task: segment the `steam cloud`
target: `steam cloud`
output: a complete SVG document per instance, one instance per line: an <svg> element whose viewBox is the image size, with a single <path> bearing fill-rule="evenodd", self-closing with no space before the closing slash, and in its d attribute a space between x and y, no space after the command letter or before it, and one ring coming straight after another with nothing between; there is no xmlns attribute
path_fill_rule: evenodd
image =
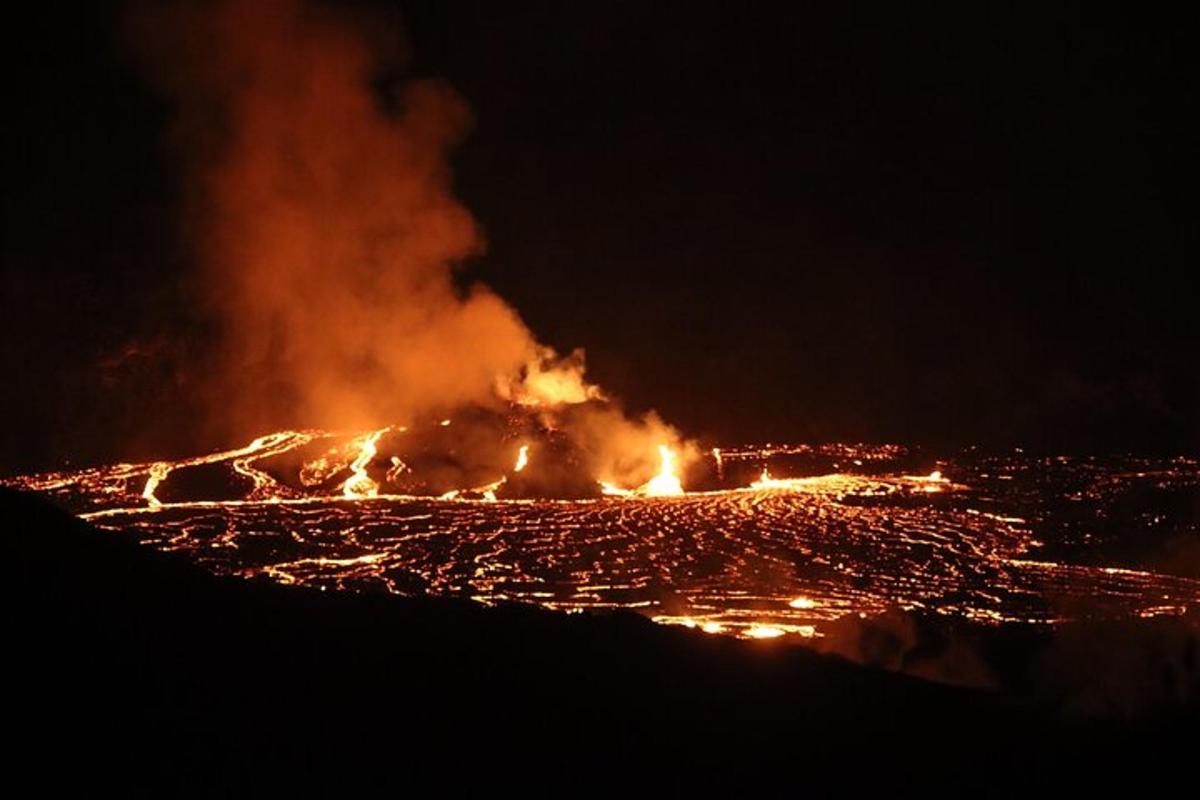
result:
<svg viewBox="0 0 1200 800"><path fill-rule="evenodd" d="M249 432L296 424L342 430L405 421L415 415L504 400L527 404L576 403L600 397L584 380L582 352L561 360L536 340L514 309L482 284L461 289L454 280L453 267L484 249L481 234L471 215L453 196L446 156L471 124L467 106L445 83L412 79L382 91L375 83L383 63L397 56L369 25L300 0L184 4L135 16L134 33L164 89L178 101L178 132L194 172L196 230L205 273L206 301L222 324L223 344L217 381L224 399L221 412ZM654 418L644 425L617 416L619 437L652 454L655 439L677 441L677 434ZM596 422L611 414L585 414L580 435L590 442ZM595 446L611 477L620 471L618 461Z"/></svg>

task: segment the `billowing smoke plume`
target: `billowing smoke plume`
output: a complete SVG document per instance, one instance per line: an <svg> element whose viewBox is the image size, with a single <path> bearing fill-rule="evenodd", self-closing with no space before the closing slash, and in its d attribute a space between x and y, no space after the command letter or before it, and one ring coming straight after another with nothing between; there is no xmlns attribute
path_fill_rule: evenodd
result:
<svg viewBox="0 0 1200 800"><path fill-rule="evenodd" d="M504 401L528 405L583 402L601 396L584 382L582 353L561 359L537 342L513 308L481 284L462 289L452 272L457 264L483 250L482 237L471 215L453 196L446 156L471 124L466 104L445 84L427 79L381 84L381 65L397 56L372 27L301 0L256 0L182 5L136 17L135 31L158 79L178 103L178 133L194 172L196 235L205 272L206 300L222 325L223 345L216 382L224 399L219 413L233 418L247 432L294 424L343 430L400 422L422 413ZM658 424L652 436L675 434Z"/></svg>
<svg viewBox="0 0 1200 800"><path fill-rule="evenodd" d="M195 150L201 219L197 232L207 276L208 298L225 327L230 413L248 415L265 425L295 421L332 428L364 427L433 406L483 400L493 392L497 376L512 376L537 352L533 338L514 311L486 288L457 289L450 272L454 264L482 250L482 240L471 215L452 197L446 155L470 124L466 106L446 85L412 80L384 95L371 89L378 58L351 26L320 9L288 0L206 4L176 15L177 39L159 39L171 89L180 100L182 130Z"/></svg>

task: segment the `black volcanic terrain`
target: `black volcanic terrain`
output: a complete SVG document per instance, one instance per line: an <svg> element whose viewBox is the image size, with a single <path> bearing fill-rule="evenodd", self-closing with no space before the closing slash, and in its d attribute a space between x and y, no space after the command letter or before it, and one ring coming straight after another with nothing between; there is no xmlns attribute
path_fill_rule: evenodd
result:
<svg viewBox="0 0 1200 800"><path fill-rule="evenodd" d="M207 574L184 559L101 532L30 496L4 490L2 497L6 604L12 631L6 642L9 766L49 793L67 784L164 794L338 794L371 788L430 790L449 795L507 792L543 796L616 791L631 795L740 792L754 785L797 796L822 787L854 795L872 789L918 794L988 794L1060 784L1077 789L1131 780L1143 791L1177 774L1194 753L1196 708L1185 704L1121 720L1070 721L1019 693L993 693L936 685L775 642L748 642L660 626L632 613L560 615L525 606L484 607L468 602L314 590Z"/></svg>

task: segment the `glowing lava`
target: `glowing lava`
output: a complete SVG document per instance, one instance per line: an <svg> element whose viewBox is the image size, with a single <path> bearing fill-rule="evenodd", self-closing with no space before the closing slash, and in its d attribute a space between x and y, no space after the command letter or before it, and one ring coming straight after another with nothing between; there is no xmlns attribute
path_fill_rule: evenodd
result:
<svg viewBox="0 0 1200 800"><path fill-rule="evenodd" d="M633 490L623 489L605 481L599 481L603 493L607 495L628 497L633 496L656 497L681 496L685 494L681 481L677 473L677 456L671 448L661 443L658 447L660 462L659 472L646 483Z"/></svg>
<svg viewBox="0 0 1200 800"><path fill-rule="evenodd" d="M639 489L640 493L650 496L677 496L685 494L676 471L677 456L667 445L659 445L658 449L660 455L661 465L659 473Z"/></svg>
<svg viewBox="0 0 1200 800"><path fill-rule="evenodd" d="M747 629L746 634L749 638L761 639L776 638L783 636L786 631L778 627L766 625L754 625Z"/></svg>
<svg viewBox="0 0 1200 800"><path fill-rule="evenodd" d="M1150 489L1187 493L1200 490L1200 459L982 457L972 452L949 458L931 473L911 468L918 456L895 446L851 445L727 447L720 450L728 481L684 493L679 476L680 451L658 446L659 472L636 489L605 488L622 497L536 498L511 475L529 471L530 453L539 447L539 472L553 469L555 452L526 438L499 438L488 468L450 472L460 489L447 484L444 454L425 450L394 427L353 435L316 431L286 431L261 437L244 447L177 461L155 461L0 480L0 484L43 494L95 524L163 550L183 552L214 572L319 588L465 597L485 603L524 602L562 611L623 608L706 633L782 641L829 637L833 626L898 610L964 625L1046 625L1072 619L1133 619L1195 615L1200 605L1200 579L1108 560L1093 549L1092 515L1080 521L1081 507L1100 517ZM1139 535L1138 525L1191 524L1162 512L1128 521L1128 536ZM861 471L815 472L834 464L869 467ZM805 477L773 478L770 470L797 471Z"/></svg>
<svg viewBox="0 0 1200 800"><path fill-rule="evenodd" d="M357 456L350 466L352 474L342 485L343 496L348 499L360 499L378 496L378 484L368 476L366 469L377 454L377 445L380 438L390 428L386 427L365 435L355 442L359 451Z"/></svg>
<svg viewBox="0 0 1200 800"><path fill-rule="evenodd" d="M814 479L802 478L775 478L771 476L768 468L764 467L760 476L757 480L752 482L748 488L752 490L799 490L812 483ZM830 476L822 476L823 479Z"/></svg>
<svg viewBox="0 0 1200 800"><path fill-rule="evenodd" d="M159 484L168 476L171 471L171 467L168 463L162 462L151 465L149 475L141 495L150 505L156 507L162 505L156 496L155 492Z"/></svg>

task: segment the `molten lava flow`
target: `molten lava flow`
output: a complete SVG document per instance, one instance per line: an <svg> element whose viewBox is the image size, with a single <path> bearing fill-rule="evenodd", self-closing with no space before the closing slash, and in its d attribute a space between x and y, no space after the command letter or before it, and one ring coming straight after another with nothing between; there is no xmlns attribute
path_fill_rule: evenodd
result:
<svg viewBox="0 0 1200 800"><path fill-rule="evenodd" d="M396 456L392 456L390 460L391 466L386 473L385 480L390 483L395 482L403 472L411 470L410 468L403 460Z"/></svg>
<svg viewBox="0 0 1200 800"><path fill-rule="evenodd" d="M661 443L658 447L660 459L660 471L646 483L633 490L624 489L606 481L598 481L604 495L627 497L632 496L662 497L667 496L681 496L685 494L676 467L677 456L671 448Z"/></svg>
<svg viewBox="0 0 1200 800"><path fill-rule="evenodd" d="M438 500L481 500L492 502L498 502L497 491L508 482L507 476L502 476L497 480L483 485L465 489L455 489L445 492L438 496ZM521 472L528 463L528 445L520 445L514 468L514 473Z"/></svg>
<svg viewBox="0 0 1200 800"><path fill-rule="evenodd" d="M245 499L258 501L276 499L287 494L286 490L267 475L251 466L251 461L286 451L309 442L317 435L313 432L282 431L260 436L242 448L171 462L156 462L149 465L125 465L109 474L109 479L120 483L124 478L144 474L147 478L140 496L154 509L163 505L156 495L157 488L174 470L231 461L234 472L252 480L253 487ZM107 492L122 493L116 484L110 484L101 491Z"/></svg>
<svg viewBox="0 0 1200 800"><path fill-rule="evenodd" d="M219 331L209 389L222 428L240 430L253 419L296 418L326 430L378 419L423 420L446 429L459 409L497 409L501 403L540 432L561 431L561 450L576 453L573 466L588 473L553 483L574 492L599 475L632 486L653 474L644 457L659 440L679 445L682 461L693 455L676 431L650 411L634 420L586 378L583 350L563 356L539 343L514 309L487 287L457 273L456 266L483 251L483 233L452 191L447 155L471 126L468 108L444 81L400 79L390 35L363 29L359 11L344 16L310 0L216 1L149 16L134 27L149 35L143 52L178 106L193 141L211 143L192 155L197 199L195 220L207 292ZM355 499L433 487L488 497L496 489L466 487L507 469L480 472L467 451L475 422L457 420L438 441L453 444L437 478L426 482L419 473L425 456L413 453L411 470L398 455L376 451L377 434L342 448L343 436L320 433L333 446L323 455L309 452L293 494L246 458L232 466L253 488L246 500L301 499L317 492ZM682 495L672 462L640 494ZM152 504L165 472L150 473L143 502ZM111 473L108 484L126 490Z"/></svg>
<svg viewBox="0 0 1200 800"><path fill-rule="evenodd" d="M762 639L777 638L782 636L787 632L779 627L767 625L754 625L746 630L746 635L751 638Z"/></svg>
<svg viewBox="0 0 1200 800"><path fill-rule="evenodd" d="M0 485L42 493L94 524L164 550L183 551L214 572L324 588L468 596L485 603L527 602L563 611L624 608L702 633L791 642L830 635L829 625L901 609L973 625L1052 624L1074 618L1073 607L1105 620L1194 615L1200 604L1200 580L1117 565L1085 565L1092 557L1078 534L1075 506L1086 502L1099 513L1150 485L1191 492L1200 486L1200 459L1183 458L1160 462L1125 459L1102 465L1093 460L958 457L929 474L907 475L897 471L907 453L894 447L820 446L721 448L728 472L771 464L772 454L817 455L817 463L872 463L870 474L846 472L787 479L764 474L749 487L711 489L660 502L651 493L676 490L682 452L663 446L659 474L635 490L610 487L629 501L563 500L499 494L537 442L500 437L495 448L510 477L471 471L470 486L437 495L387 494L370 479L369 468L405 476L405 489L444 484L438 459L427 484L422 447L383 434L395 428L349 435L313 430L272 433L241 448L175 461L119 464L74 472L0 479ZM555 453L539 449L539 472L553 470ZM408 463L389 451L390 444L411 446ZM1047 508L1060 515L1039 521L1029 510ZM926 487L955 496L954 503L940 502ZM302 457L330 445L315 462ZM1069 557L1059 563L1052 546Z"/></svg>
<svg viewBox="0 0 1200 800"><path fill-rule="evenodd" d="M141 496L152 506L156 507L162 504L155 495L155 491L160 483L168 476L172 469L170 464L163 462L159 462L152 465L144 488Z"/></svg>
<svg viewBox="0 0 1200 800"><path fill-rule="evenodd" d="M477 490L484 500L491 502L497 502L496 491L506 483L507 478L503 477L494 482L481 487Z"/></svg>
<svg viewBox="0 0 1200 800"><path fill-rule="evenodd" d="M358 455L350 466L352 474L342 485L343 496L348 499L360 499L378 496L378 484L368 476L366 469L377 453L377 444L380 438L390 428L386 427L370 433L356 440L355 444L359 449Z"/></svg>
<svg viewBox="0 0 1200 800"><path fill-rule="evenodd" d="M812 483L811 479L797 478L775 478L770 475L768 468L764 467L759 479L751 483L749 488L755 490L777 489L790 490L796 490L804 487L808 483Z"/></svg>
<svg viewBox="0 0 1200 800"><path fill-rule="evenodd" d="M676 455L667 445L658 445L661 462L660 472L638 490L648 496L676 496L685 494L676 471Z"/></svg>
<svg viewBox="0 0 1200 800"><path fill-rule="evenodd" d="M912 482L915 486L916 490L931 493L940 492L951 486L951 482L948 478L944 477L941 471L936 469L927 475L902 476L907 480Z"/></svg>
<svg viewBox="0 0 1200 800"><path fill-rule="evenodd" d="M460 499L473 500L483 500L489 502L497 502L498 499L496 493L507 481L507 477L502 477L496 481L480 486L467 489L456 489L448 491L438 496L438 500L456 500Z"/></svg>

